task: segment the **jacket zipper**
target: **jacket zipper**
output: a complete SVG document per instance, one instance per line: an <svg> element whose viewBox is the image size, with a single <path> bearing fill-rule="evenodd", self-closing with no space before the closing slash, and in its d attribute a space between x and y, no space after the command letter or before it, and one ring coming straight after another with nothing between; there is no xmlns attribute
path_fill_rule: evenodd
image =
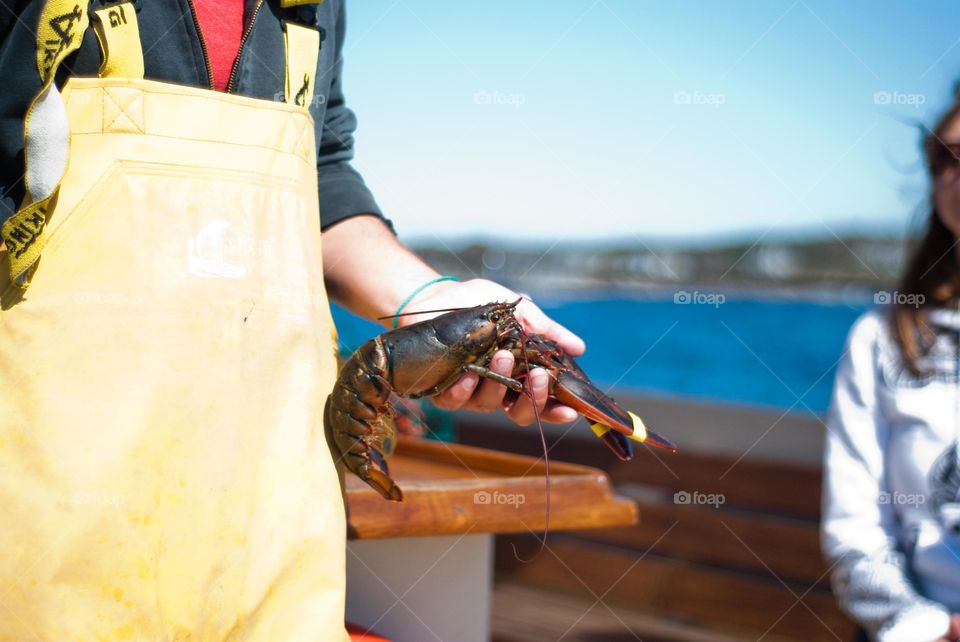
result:
<svg viewBox="0 0 960 642"><path fill-rule="evenodd" d="M258 0L252 12L241 39L235 60L232 67L226 90L227 93L231 93L234 88L244 46L252 30L256 18L263 4L263 0Z"/></svg>
<svg viewBox="0 0 960 642"><path fill-rule="evenodd" d="M193 20L200 42L205 65L208 76L208 84L210 89L214 89L214 82L212 66L210 60L208 51L201 27L197 15L193 0L188 0Z"/></svg>

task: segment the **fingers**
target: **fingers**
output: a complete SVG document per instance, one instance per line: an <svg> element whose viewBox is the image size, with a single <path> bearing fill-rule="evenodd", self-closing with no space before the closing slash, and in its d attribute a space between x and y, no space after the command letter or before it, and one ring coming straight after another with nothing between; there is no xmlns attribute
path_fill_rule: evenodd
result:
<svg viewBox="0 0 960 642"><path fill-rule="evenodd" d="M479 381L478 375L471 373L466 374L441 394L432 397L433 404L439 408L449 410L455 410L461 408L471 397Z"/></svg>
<svg viewBox="0 0 960 642"><path fill-rule="evenodd" d="M405 417L398 417L395 421L395 426L398 433L406 436L421 437L425 435L427 430L426 425L416 420L403 416Z"/></svg>
<svg viewBox="0 0 960 642"><path fill-rule="evenodd" d="M464 407L479 412L493 412L501 408L507 388L503 385L489 379L484 379L480 383L470 400ZM489 367L494 373L509 377L512 373L515 359L510 351L502 350L494 354Z"/></svg>
<svg viewBox="0 0 960 642"><path fill-rule="evenodd" d="M514 402L509 407L505 409L509 417L518 425L525 426L533 422L539 413L542 417L548 394L549 374L541 368L534 368L528 374L526 380L526 394L520 394ZM533 408L536 403L536 414ZM531 392L534 400L531 400Z"/></svg>
<svg viewBox="0 0 960 642"><path fill-rule="evenodd" d="M433 398L434 404L439 407L448 410L465 409L480 412L493 412L501 407L507 390L505 386L489 379L482 379L475 374L471 373L466 375L441 394ZM511 376L513 370L514 360L512 353L506 350L496 352L491 361L489 367L491 371L504 376Z"/></svg>
<svg viewBox="0 0 960 642"><path fill-rule="evenodd" d="M552 325L549 331L544 333L548 338L552 339L568 354L575 357L581 355L585 352L586 348L585 342L578 336L558 323L552 321Z"/></svg>
<svg viewBox="0 0 960 642"><path fill-rule="evenodd" d="M470 373L465 375L444 392L432 398L434 405L445 410L467 409L479 412L492 412L502 407L508 416L518 425L525 426L535 422L534 406L528 393L512 393L508 396L506 387L489 379L481 380L476 374ZM542 422L561 424L574 422L579 415L574 409L548 399L549 375L544 369L534 368L526 379L525 384L532 391L537 403L537 409ZM499 374L509 377L512 372L514 359L510 351L498 351L491 360L490 369Z"/></svg>
<svg viewBox="0 0 960 642"><path fill-rule="evenodd" d="M544 423L561 424L571 423L579 417L579 413L572 408L555 402L548 401L547 405L541 415L541 419Z"/></svg>

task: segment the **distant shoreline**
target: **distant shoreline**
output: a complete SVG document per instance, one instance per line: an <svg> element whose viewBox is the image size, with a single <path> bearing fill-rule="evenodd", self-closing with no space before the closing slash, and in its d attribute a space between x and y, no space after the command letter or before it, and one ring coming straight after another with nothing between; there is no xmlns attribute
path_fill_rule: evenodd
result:
<svg viewBox="0 0 960 642"><path fill-rule="evenodd" d="M597 281L586 284L571 285L568 281L559 283L540 279L528 279L524 288L515 282L511 285L539 301L563 301L617 298L621 297L638 300L669 300L679 292L721 294L732 300L742 301L785 302L799 302L863 306L872 304L876 293L880 288L875 290L860 286L849 286L841 288L822 286L801 287L764 284L719 286L715 283L651 284L628 283L624 284Z"/></svg>
<svg viewBox="0 0 960 642"><path fill-rule="evenodd" d="M622 293L667 292L691 289L734 296L744 293L769 299L846 301L868 298L877 292L892 291L898 282L909 253L909 242L902 238L852 236L842 239L777 241L761 239L752 244L707 247L650 247L639 241L626 246L604 247L549 245L511 248L497 245L476 244L454 250L444 245L413 246L419 255L441 272L464 278L482 277L503 283L521 292L561 291L573 296L584 290Z"/></svg>

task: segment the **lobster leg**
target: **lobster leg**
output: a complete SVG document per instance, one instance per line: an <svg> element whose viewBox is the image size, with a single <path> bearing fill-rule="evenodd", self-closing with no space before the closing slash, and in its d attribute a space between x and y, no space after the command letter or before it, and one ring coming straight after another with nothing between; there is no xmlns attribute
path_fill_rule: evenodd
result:
<svg viewBox="0 0 960 642"><path fill-rule="evenodd" d="M499 383L516 392L523 392L523 383L515 379L501 375L485 367L479 366L475 364L464 364L464 370L474 373L482 377L488 378Z"/></svg>

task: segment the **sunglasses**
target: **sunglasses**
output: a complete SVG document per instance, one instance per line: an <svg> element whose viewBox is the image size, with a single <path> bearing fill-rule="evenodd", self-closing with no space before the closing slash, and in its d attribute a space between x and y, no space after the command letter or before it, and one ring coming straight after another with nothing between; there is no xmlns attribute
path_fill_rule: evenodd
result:
<svg viewBox="0 0 960 642"><path fill-rule="evenodd" d="M949 168L957 166L960 162L960 143L946 143L937 138L931 136L927 138L925 147L929 166L932 175L937 176L941 174Z"/></svg>

